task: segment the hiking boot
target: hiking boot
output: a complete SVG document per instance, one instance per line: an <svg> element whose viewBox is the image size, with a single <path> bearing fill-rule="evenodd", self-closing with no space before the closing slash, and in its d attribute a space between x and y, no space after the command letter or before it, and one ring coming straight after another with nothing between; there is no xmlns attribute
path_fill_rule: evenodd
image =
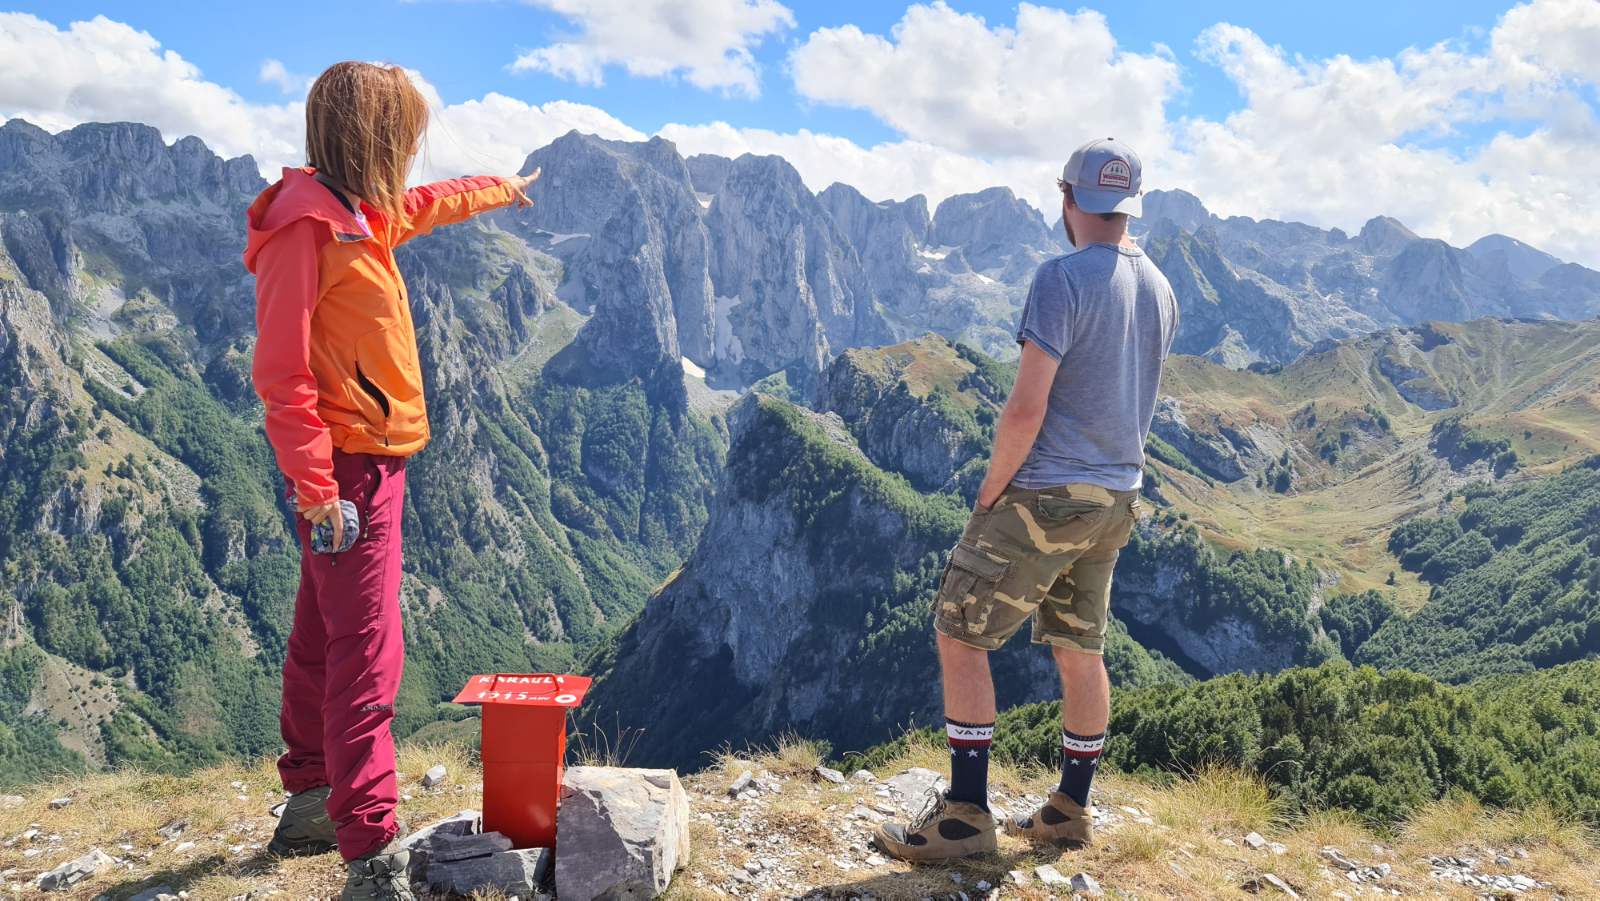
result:
<svg viewBox="0 0 1600 901"><path fill-rule="evenodd" d="M415 901L409 877L410 851L397 848L397 844L392 841L384 848L347 863L347 879L339 901Z"/></svg>
<svg viewBox="0 0 1600 901"><path fill-rule="evenodd" d="M335 826L325 807L331 790L327 785L293 794L287 801L268 847L268 852L280 857L315 855L332 851L336 846Z"/></svg>
<svg viewBox="0 0 1600 901"><path fill-rule="evenodd" d="M907 825L886 822L876 829L873 839L878 848L890 856L912 862L947 860L995 851L997 847L995 818L990 811L974 803L948 799L942 792L932 791L921 813Z"/></svg>
<svg viewBox="0 0 1600 901"><path fill-rule="evenodd" d="M1025 839L1038 844L1047 844L1066 849L1080 849L1093 843L1093 825L1091 812L1060 791L1052 791L1046 803L1032 815L1006 818L1004 825L1006 834Z"/></svg>

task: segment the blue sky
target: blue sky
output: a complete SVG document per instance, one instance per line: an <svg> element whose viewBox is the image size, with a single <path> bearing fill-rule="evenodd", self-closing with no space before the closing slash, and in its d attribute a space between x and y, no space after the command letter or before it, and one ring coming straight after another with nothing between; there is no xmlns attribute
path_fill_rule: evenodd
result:
<svg viewBox="0 0 1600 901"><path fill-rule="evenodd" d="M723 120L738 125L784 131L802 128L839 134L867 144L893 139L895 131L865 112L815 104L798 95L784 75L785 56L796 43L817 28L853 24L868 32L887 34L905 10L905 3L826 0L791 3L797 27L763 42L755 53L763 75L760 98L729 97L672 80L632 77L613 67L601 87L587 87L540 72L510 72L508 66L520 51L555 41L573 30L570 21L549 11L514 2L280 0L266 7L177 0L156 3L52 0L10 4L59 25L102 14L148 32L203 70L206 77L261 103L281 100L279 89L257 80L263 59L279 59L290 72L312 74L331 62L346 58L384 60L423 70L448 103L497 91L534 103L560 98L596 105L641 131L652 132L667 123ZM1248 26L1268 42L1307 56L1389 57L1408 47L1453 40L1478 42L1509 5L1503 0L1347 0L1338 3L1260 2L1197 3L1190 0L1126 0L1116 3L1042 4L1102 11L1122 47L1146 53L1160 43L1171 49L1186 71L1186 89L1171 109L1178 114L1219 117L1240 107L1239 90L1213 66L1196 58L1194 44L1202 30L1222 20ZM1001 25L1013 21L1017 3L952 1L949 6Z"/></svg>
<svg viewBox="0 0 1600 901"><path fill-rule="evenodd" d="M251 153L267 176L299 159L305 79L338 59L385 60L413 69L435 99L434 129L419 177L515 169L531 151L573 128L619 139L669 138L684 152L780 154L817 190L843 180L877 200L923 193L934 203L952 194L1003 184L1053 216L1055 173L1073 145L1110 134L1134 143L1147 157L1147 187L1190 189L1218 214L1280 218L1355 231L1373 215L1394 215L1419 232L1464 244L1492 231L1512 234L1567 258L1600 265L1600 168L1590 164L1600 147L1600 13L1598 0L1371 0L1204 3L1148 0L1066 5L937 0L856 2L781 0L281 0L271 6L100 0L0 1L0 117L22 116L54 130L89 120L132 119L159 127L169 140L195 133L224 155ZM269 59L289 78L263 78Z"/></svg>

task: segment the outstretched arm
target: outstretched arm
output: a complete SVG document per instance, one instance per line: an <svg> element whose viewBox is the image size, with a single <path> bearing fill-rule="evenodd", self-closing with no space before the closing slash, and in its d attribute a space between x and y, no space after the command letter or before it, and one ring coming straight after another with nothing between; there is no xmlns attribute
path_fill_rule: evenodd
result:
<svg viewBox="0 0 1600 901"><path fill-rule="evenodd" d="M397 246L413 238L426 234L437 227L462 221L478 214L513 204L523 207L533 204L524 191L541 175L537 169L531 175L509 177L485 176L451 179L409 189L405 195L405 222L396 224L391 245Z"/></svg>
<svg viewBox="0 0 1600 901"><path fill-rule="evenodd" d="M992 506L1000 497L1030 453L1043 423L1050 393L1060 361L1032 341L1024 341L1015 384L998 422L989 470L978 494L978 505L985 509Z"/></svg>

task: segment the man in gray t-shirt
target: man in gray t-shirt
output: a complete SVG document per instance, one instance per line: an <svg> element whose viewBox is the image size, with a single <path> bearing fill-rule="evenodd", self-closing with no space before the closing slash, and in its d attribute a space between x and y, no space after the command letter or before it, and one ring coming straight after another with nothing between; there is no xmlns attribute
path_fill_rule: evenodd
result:
<svg viewBox="0 0 1600 901"><path fill-rule="evenodd" d="M1178 316L1174 295L1167 280L1141 249L1130 243L1088 243L1074 253L1045 262L1037 272L1025 306L1016 339L1025 347L1030 344L1059 364L1053 378L1043 421L1028 457L1010 481L1012 485L1033 490L1084 482L1115 491L1137 490L1142 484L1145 441L1151 424L1164 360L1171 347Z"/></svg>
<svg viewBox="0 0 1600 901"><path fill-rule="evenodd" d="M882 824L874 836L880 849L907 860L939 860L991 851L996 847L995 822L987 803L987 764L995 717L994 691L987 658L1031 618L1034 642L1051 645L1063 685L1062 780L1040 811L1004 822L1005 831L1036 842L1071 847L1093 841L1089 791L1109 716L1110 688L1102 658L1113 567L1139 516L1144 452L1166 356L1179 320L1169 282L1127 235L1128 218L1140 214L1140 160L1128 147L1108 138L1075 150L1060 179L1065 228L1077 252L1045 262L1035 276L1017 334L1022 351L1016 382L996 430L993 455L972 516L950 558L934 606L951 760L951 788L913 822Z"/></svg>

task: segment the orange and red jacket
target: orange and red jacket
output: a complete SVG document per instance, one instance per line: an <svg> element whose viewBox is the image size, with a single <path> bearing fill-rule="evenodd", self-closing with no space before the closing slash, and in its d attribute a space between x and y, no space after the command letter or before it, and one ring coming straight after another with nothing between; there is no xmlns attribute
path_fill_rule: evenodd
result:
<svg viewBox="0 0 1600 901"><path fill-rule="evenodd" d="M251 376L265 407L265 430L280 467L293 484L301 507L326 503L339 497L332 466L332 450L404 457L421 450L430 437L416 342L406 289L393 256L395 247L434 228L512 203L517 194L502 179L491 177L453 179L408 190L403 221L393 221L363 203L360 216L350 212L310 168L286 168L280 181L264 190L249 209L245 267L256 276L258 338Z"/></svg>

